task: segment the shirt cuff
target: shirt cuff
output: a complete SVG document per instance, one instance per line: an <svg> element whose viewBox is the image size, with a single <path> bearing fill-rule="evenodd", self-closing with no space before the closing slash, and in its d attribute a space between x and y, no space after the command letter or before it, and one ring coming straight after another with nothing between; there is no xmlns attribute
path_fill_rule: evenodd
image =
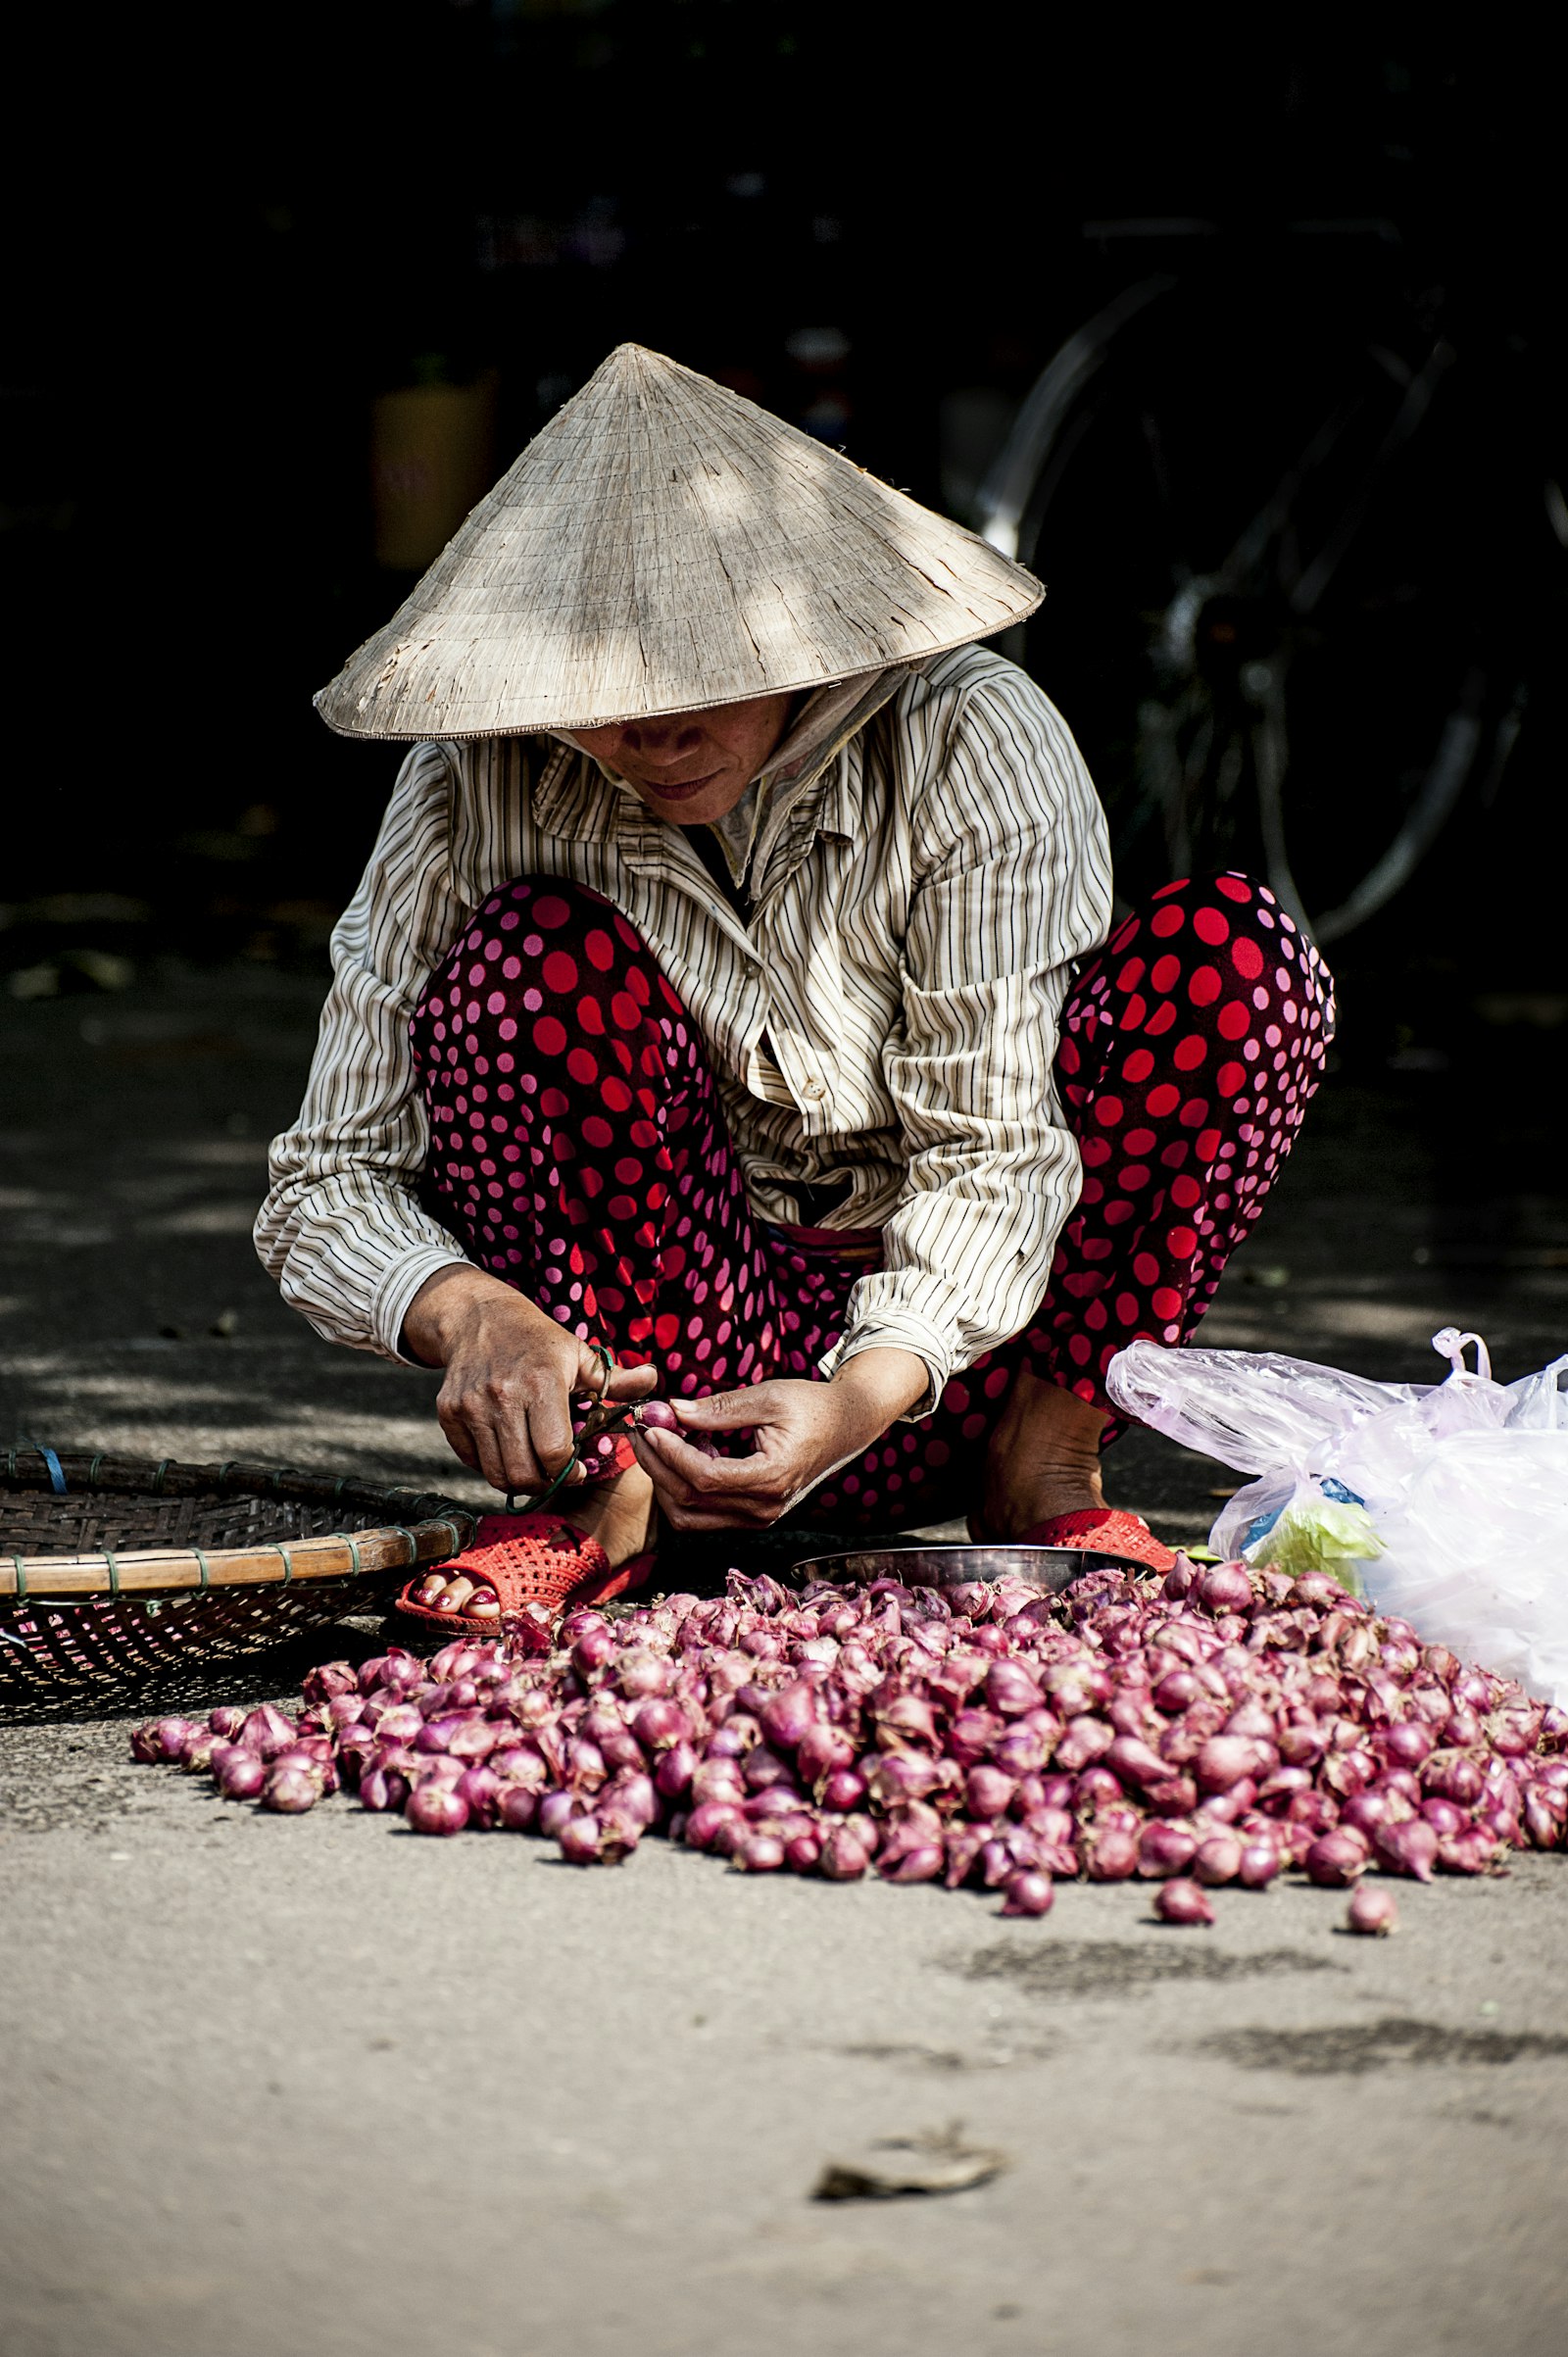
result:
<svg viewBox="0 0 1568 2357"><path fill-rule="evenodd" d="M926 1393L895 1421L912 1423L933 1412L952 1372L952 1351L937 1329L915 1316L906 1314L894 1317L883 1316L854 1324L818 1362L818 1370L825 1380L852 1357L873 1348L898 1348L916 1355L926 1364L929 1380Z"/></svg>
<svg viewBox="0 0 1568 2357"><path fill-rule="evenodd" d="M384 1272L376 1288L370 1305L370 1323L376 1346L386 1356L408 1366L420 1366L424 1363L410 1356L402 1347L403 1326L414 1298L428 1278L443 1268L474 1265L459 1250L422 1246L395 1259Z"/></svg>

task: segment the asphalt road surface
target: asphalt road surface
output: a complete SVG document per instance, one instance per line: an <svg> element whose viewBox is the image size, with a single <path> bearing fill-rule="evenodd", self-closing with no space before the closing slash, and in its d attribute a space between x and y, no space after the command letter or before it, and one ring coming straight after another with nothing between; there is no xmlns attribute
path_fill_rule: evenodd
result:
<svg viewBox="0 0 1568 2357"><path fill-rule="evenodd" d="M1398 1887L1403 1929L1390 1941L1346 1937L1343 1896L1297 1885L1219 1895L1216 1929L1181 1934L1150 1921L1147 1888L1064 1888L1045 1922L1007 1923L977 1893L748 1879L654 1842L620 1871L576 1872L514 1837L423 1841L339 1798L300 1821L219 1804L206 1783L129 1765L122 1714L37 1724L0 1710L0 2117L5 2157L0 2338L7 2357L708 2357L745 2345L811 2357L1084 2356L1302 2357L1555 2357L1568 2340L1562 2191L1568 2106L1568 1859L1528 1855L1504 1879ZM131 994L6 1007L0 1036L4 1096L3 1436L196 1458L244 1454L467 1490L430 1418L431 1380L321 1346L276 1302L247 1244L268 1134L292 1112L310 1044L315 986L265 972L170 973ZM1416 1377L1438 1372L1426 1340L1445 1321L1482 1326L1506 1376L1552 1356L1568 1324L1568 1224L1538 1139L1477 1170L1439 1080L1415 1073L1375 1092L1330 1084L1263 1225L1230 1271L1204 1338ZM1110 1487L1173 1538L1199 1538L1235 1474L1137 1434L1111 1459ZM955 2194L840 2203L810 2198L827 2163L919 2153L922 2138L1004 2155L990 2181ZM210 1701L285 1687L300 1658L214 1678ZM365 1626L322 1645L372 1646Z"/></svg>

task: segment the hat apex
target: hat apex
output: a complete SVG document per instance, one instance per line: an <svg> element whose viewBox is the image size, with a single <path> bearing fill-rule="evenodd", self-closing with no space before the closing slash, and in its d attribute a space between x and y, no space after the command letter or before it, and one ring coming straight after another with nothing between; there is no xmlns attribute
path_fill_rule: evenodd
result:
<svg viewBox="0 0 1568 2357"><path fill-rule="evenodd" d="M974 536L748 400L660 354L623 343L537 436L474 510L384 628L368 639L315 700L325 721L343 735L405 740L574 730L800 689L933 655L1001 630L1033 611L1044 593L1033 576Z"/></svg>

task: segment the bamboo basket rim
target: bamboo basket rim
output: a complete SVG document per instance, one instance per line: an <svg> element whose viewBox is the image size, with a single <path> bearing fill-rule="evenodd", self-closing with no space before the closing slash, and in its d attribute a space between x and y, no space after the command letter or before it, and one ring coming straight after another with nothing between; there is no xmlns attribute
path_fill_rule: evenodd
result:
<svg viewBox="0 0 1568 2357"><path fill-rule="evenodd" d="M54 1490L48 1465L51 1455L69 1484L61 1497L95 1491L150 1496L210 1491L221 1496L298 1497L322 1505L346 1501L351 1495L387 1505L388 1521L360 1530L217 1548L174 1547L90 1551L74 1556L0 1552L0 1599L51 1603L107 1596L152 1596L361 1579L440 1562L461 1551L472 1537L478 1513L439 1495L232 1458L216 1465L124 1457L106 1451L47 1451L28 1446L5 1452L0 1490ZM23 1480L22 1459L36 1458L43 1479ZM125 1475L142 1475L145 1482L126 1482Z"/></svg>

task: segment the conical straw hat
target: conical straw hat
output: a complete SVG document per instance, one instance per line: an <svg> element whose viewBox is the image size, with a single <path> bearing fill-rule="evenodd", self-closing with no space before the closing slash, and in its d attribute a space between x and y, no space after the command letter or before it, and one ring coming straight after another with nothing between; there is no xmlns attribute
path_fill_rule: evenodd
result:
<svg viewBox="0 0 1568 2357"><path fill-rule="evenodd" d="M1044 592L1033 576L974 537L743 398L651 351L620 345L474 510L388 624L365 644L315 701L330 727L349 736L400 739L466 737L589 727L805 688L934 654L1001 630L1033 611Z"/></svg>

